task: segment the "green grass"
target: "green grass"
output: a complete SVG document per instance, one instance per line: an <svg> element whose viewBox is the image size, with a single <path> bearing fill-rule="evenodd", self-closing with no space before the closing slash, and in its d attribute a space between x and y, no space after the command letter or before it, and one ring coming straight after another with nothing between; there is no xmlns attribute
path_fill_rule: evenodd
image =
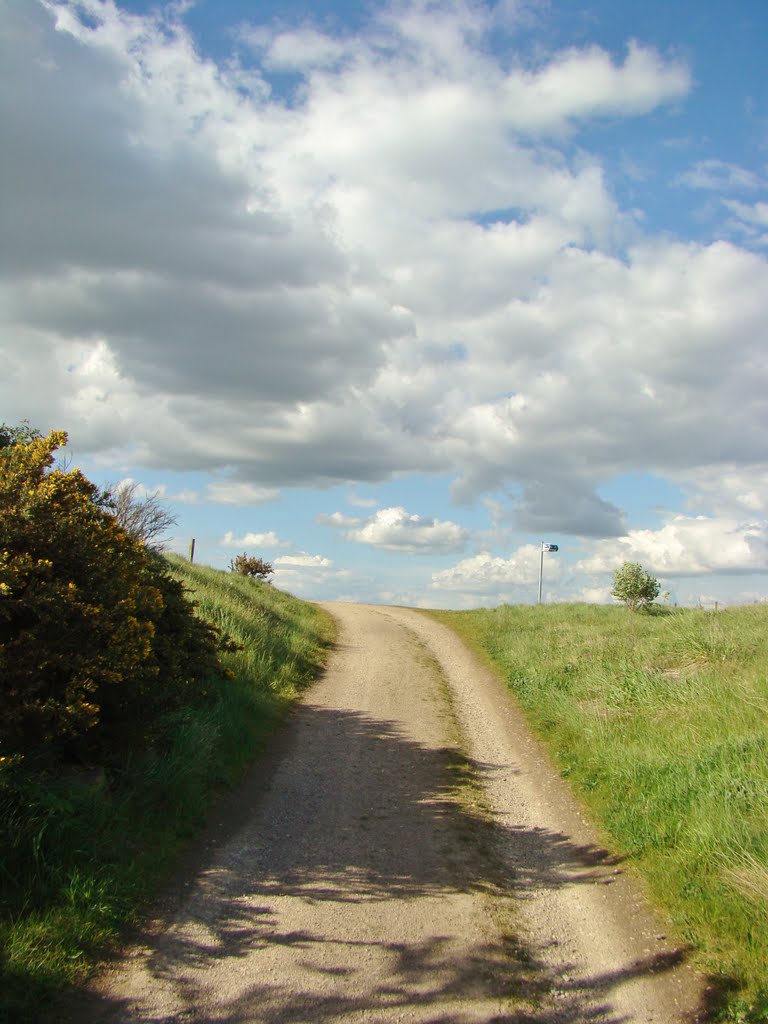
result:
<svg viewBox="0 0 768 1024"><path fill-rule="evenodd" d="M183 844L205 820L207 809L217 789L235 780L302 689L319 672L335 632L330 618L317 609L267 584L171 559L173 570L185 582L199 606L199 613L219 626L239 648L223 655L233 679L211 682L212 698L207 705L170 714L161 733L167 738L161 748L142 752L106 773L98 771L37 776L18 764L0 764L0 1019L19 1024L38 1020L58 994L85 976L139 917L142 907L175 863Z"/></svg>
<svg viewBox="0 0 768 1024"><path fill-rule="evenodd" d="M768 644L768 607L750 606L715 612L659 609L657 614L633 614L623 608L581 604L433 613L488 657L508 684L538 735L544 740L562 774L570 779L612 841L647 879L652 892L696 950L699 965L715 979L724 997L719 1019L734 1021L768 1021Z"/></svg>
<svg viewBox="0 0 768 1024"><path fill-rule="evenodd" d="M686 611L632 615L622 608L557 605L436 614L487 655L505 678L564 775L570 779L614 843L639 870L697 952L699 964L723 985L723 1021L768 1022L768 645L768 608L754 606L718 612ZM318 610L270 586L172 559L173 568L193 591L202 615L216 623L241 649L225 655L234 679L216 684L212 704L172 715L166 726L167 745L131 759L118 771L51 778L29 777L20 766L0 766L0 1021L37 1021L47 1001L87 973L120 937L175 862L181 845L203 821L215 789L235 779L304 685L317 674L334 633L331 622Z"/></svg>

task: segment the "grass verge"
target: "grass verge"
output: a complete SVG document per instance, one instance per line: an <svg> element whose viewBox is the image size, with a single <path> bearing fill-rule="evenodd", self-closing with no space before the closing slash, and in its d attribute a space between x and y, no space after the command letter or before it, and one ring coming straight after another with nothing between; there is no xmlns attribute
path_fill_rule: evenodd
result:
<svg viewBox="0 0 768 1024"><path fill-rule="evenodd" d="M97 766L57 775L34 773L17 763L0 765L0 1021L22 1024L39 1020L56 996L88 973L139 916L142 906L171 868L183 844L203 822L215 789L235 780L302 689L319 672L334 635L333 623L323 612L264 583L171 559L172 567L191 592L201 615L220 627L239 648L223 655L232 679L211 683L211 700L203 707L192 707L168 716L162 731L164 742L105 770Z"/></svg>
<svg viewBox="0 0 768 1024"><path fill-rule="evenodd" d="M558 766L592 810L593 817L646 878L653 893L697 951L699 965L716 980L723 999L717 1019L733 1022L768 1022L768 648L768 607L752 606L715 612L659 609L658 614L632 614L625 609L587 605L556 605L545 607L504 606L490 610L432 613L487 657L504 678Z"/></svg>

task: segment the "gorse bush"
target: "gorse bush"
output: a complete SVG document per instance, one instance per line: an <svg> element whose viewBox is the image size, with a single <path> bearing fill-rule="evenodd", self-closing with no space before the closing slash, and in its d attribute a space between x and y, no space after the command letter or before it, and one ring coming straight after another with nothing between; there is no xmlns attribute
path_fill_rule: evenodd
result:
<svg viewBox="0 0 768 1024"><path fill-rule="evenodd" d="M86 760L104 756L117 745L150 741L160 713L204 698L211 674L220 673L218 632L197 617L180 584L170 576L165 562L126 532L104 506L103 495L80 471L54 468L55 452L66 443L66 433L56 431L44 439L35 432L3 429L0 447L0 676L3 682L3 700L0 709L0 758L18 754Z"/></svg>
<svg viewBox="0 0 768 1024"><path fill-rule="evenodd" d="M258 582L170 560L152 550L159 530L171 520L153 498L143 502L134 490L99 492L81 473L56 466L56 452L67 440L61 431L44 438L26 422L17 428L0 424L0 993L0 1023L36 1024L50 999L95 965L173 862L180 845L202 821L215 788L236 778L284 709L319 668L333 633L322 611Z"/></svg>
<svg viewBox="0 0 768 1024"><path fill-rule="evenodd" d="M197 614L226 631L231 640L221 655L228 677L208 677L205 700L149 716L156 740L147 746L141 734L133 746L116 749L107 771L70 765L52 773L30 758L11 758L0 762L0 1024L37 1024L41 1020L63 1020L50 1005L57 993L89 972L141 910L143 902L172 866L180 846L205 819L206 809L221 785L234 781L288 707L321 668L335 630L323 611L265 584L170 557L161 559L175 586L162 592L165 603L152 646L161 671L141 704L146 712L139 718L147 729L146 706L153 700L162 701L166 680L184 679L183 664L189 654L177 616L186 627L187 594L194 596Z"/></svg>

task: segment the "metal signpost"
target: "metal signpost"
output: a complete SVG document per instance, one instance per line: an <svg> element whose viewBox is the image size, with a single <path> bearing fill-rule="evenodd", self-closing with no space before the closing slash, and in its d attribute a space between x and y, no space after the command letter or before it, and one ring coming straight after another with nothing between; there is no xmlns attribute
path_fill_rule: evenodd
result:
<svg viewBox="0 0 768 1024"><path fill-rule="evenodd" d="M543 556L545 552L555 553L559 550L558 545L545 542L541 542L540 567L538 589L538 604L540 604L542 600L543 563Z"/></svg>

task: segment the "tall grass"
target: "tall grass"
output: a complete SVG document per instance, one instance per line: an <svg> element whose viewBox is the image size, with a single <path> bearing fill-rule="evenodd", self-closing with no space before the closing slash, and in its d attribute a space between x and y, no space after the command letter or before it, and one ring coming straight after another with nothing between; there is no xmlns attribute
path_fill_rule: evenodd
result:
<svg viewBox="0 0 768 1024"><path fill-rule="evenodd" d="M715 612L659 609L657 614L633 614L622 608L581 605L553 605L436 614L488 657L505 679L538 734L543 738L563 775L569 778L613 841L647 879L654 894L698 952L699 965L717 979L725 997L720 1018L732 1021L768 1021L768 620L768 607L750 606Z"/></svg>
<svg viewBox="0 0 768 1024"><path fill-rule="evenodd" d="M89 971L141 912L141 906L173 864L183 843L203 822L215 788L233 781L258 749L280 716L319 670L333 637L333 624L324 613L266 584L171 559L173 570L186 583L202 615L223 629L234 648L222 657L233 678L211 682L209 703L166 716L160 745L136 753L119 765L53 774L32 773L22 764L0 764L0 1021L19 1023L37 1020L49 1000Z"/></svg>

